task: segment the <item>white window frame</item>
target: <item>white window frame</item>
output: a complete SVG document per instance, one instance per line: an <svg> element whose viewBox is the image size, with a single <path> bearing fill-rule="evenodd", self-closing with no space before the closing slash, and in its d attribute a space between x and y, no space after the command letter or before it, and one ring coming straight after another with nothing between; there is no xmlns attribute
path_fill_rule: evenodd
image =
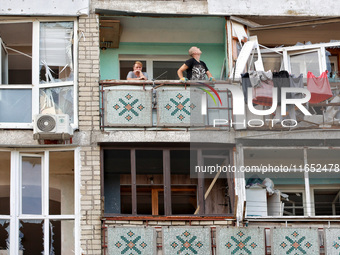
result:
<svg viewBox="0 0 340 255"><path fill-rule="evenodd" d="M119 57L119 64L121 60L122 61L137 61L135 60L142 61L146 61L146 64L145 69L147 73L150 80L157 77L153 77L153 62L156 61L170 61L168 62L174 61L172 62L179 61L183 61L183 64L190 57L187 55L134 55L120 54ZM122 77L121 77L118 79L126 79ZM119 69L120 71L120 66ZM132 71L132 66L131 69Z"/></svg>
<svg viewBox="0 0 340 255"><path fill-rule="evenodd" d="M319 61L320 73L321 73L326 70L327 70L325 49L331 47L340 46L340 42L332 42L328 43L324 43L305 45L293 46L285 47L281 47L270 49L261 49L261 54L265 54L276 52L283 55L283 66L286 71L291 72L290 60L290 56L296 54L301 54L310 52L314 51L318 51L319 53ZM303 78L306 79L306 77Z"/></svg>
<svg viewBox="0 0 340 255"><path fill-rule="evenodd" d="M49 254L49 250L50 246L49 241L49 220L72 220L74 223L74 254L81 254L80 241L80 163L80 148L52 148L47 150L36 149L14 150L8 150L4 149L0 151L11 151L10 165L11 163L10 172L11 175L10 180L10 215L1 215L0 218L6 220L10 220L10 234L9 238L10 242L10 255L16 255L19 248L19 230L20 220L40 220L44 221L44 240L40 240L44 243L44 250L45 254ZM74 161L74 214L52 215L48 215L49 205L49 153L58 151L73 151ZM21 214L21 208L22 201L21 198L21 189L22 157L26 156L33 157L40 157L42 161L42 213L38 215Z"/></svg>
<svg viewBox="0 0 340 255"><path fill-rule="evenodd" d="M289 215L282 216L280 216L284 218L287 217L304 217L308 216L307 210L306 195L306 190L300 185L292 185L288 187L287 185L282 185L284 186L278 185L274 188L280 190L281 193L302 193L303 214L304 215L288 216ZM285 203L285 201L281 201L284 203ZM283 208L284 210L285 206L285 204Z"/></svg>
<svg viewBox="0 0 340 255"><path fill-rule="evenodd" d="M287 70L291 73L292 73L291 66L291 57L311 53L316 53L318 54L318 58L319 70L320 74L316 75L318 76L324 71L326 70L326 65L323 65L322 61L323 55L325 58L325 51L322 52L321 48L316 49L306 50L301 51L287 52L289 61L288 62L289 69ZM306 81L308 70L303 70L303 72L300 72L304 74L304 80Z"/></svg>
<svg viewBox="0 0 340 255"><path fill-rule="evenodd" d="M0 89L30 89L32 92L32 123L18 123L0 122L0 128L23 129L33 129L33 117L39 113L39 90L42 88L48 88L69 86L73 86L73 96L74 94L73 102L74 120L71 126L74 130L78 128L79 123L78 118L78 56L78 22L76 18L62 17L64 18L20 18L20 20L12 20L0 21L0 24L7 23L32 23L32 84L23 84L17 85L13 84L5 85L0 84ZM39 66L40 68L39 57L40 33L40 23L44 22L73 22L73 30L74 36L73 53L74 77L73 81L62 82L41 84L39 79L40 73Z"/></svg>

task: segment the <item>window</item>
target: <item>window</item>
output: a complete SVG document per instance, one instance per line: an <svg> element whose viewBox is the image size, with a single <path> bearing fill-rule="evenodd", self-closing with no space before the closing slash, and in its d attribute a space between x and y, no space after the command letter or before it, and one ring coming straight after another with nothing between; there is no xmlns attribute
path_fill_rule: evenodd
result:
<svg viewBox="0 0 340 255"><path fill-rule="evenodd" d="M0 126L6 128L32 128L32 120L34 115L39 114L68 114L75 128L77 125L77 119L75 115L76 103L75 97L77 76L74 71L77 48L77 37L75 21L51 21L37 20L33 21L29 20L21 21L9 23L0 23L0 42L1 46L0 65L1 74L0 79Z"/></svg>
<svg viewBox="0 0 340 255"><path fill-rule="evenodd" d="M305 78L306 77L308 72L312 72L317 78L321 73L321 62L319 58L319 52L318 50L310 51L298 53L292 53L288 56L290 56L290 61L291 73L297 76L301 74L303 74Z"/></svg>
<svg viewBox="0 0 340 255"><path fill-rule="evenodd" d="M188 58L188 56L176 55L171 56L147 55L149 56L141 55L120 55L119 59L120 67L120 79L125 80L128 72L133 70L133 65L136 60L143 62L143 72L147 72L149 80L153 79L162 80L178 80L177 71L184 63Z"/></svg>
<svg viewBox="0 0 340 255"><path fill-rule="evenodd" d="M103 148L104 162L104 181L105 215L196 215L204 214L207 215L225 215L229 212L227 202L226 190L228 186L226 178L219 179L214 175L209 178L203 179L199 179L192 175L194 167L198 165L198 158L205 158L206 164L215 162L217 158L219 163L229 162L229 151L204 150L189 150L189 148L172 148L168 149L156 148L115 149ZM199 190L200 185L203 188Z"/></svg>
<svg viewBox="0 0 340 255"><path fill-rule="evenodd" d="M336 189L328 188L320 189L322 188L318 188L314 189L314 212L315 215L340 215L340 190L335 188Z"/></svg>
<svg viewBox="0 0 340 255"><path fill-rule="evenodd" d="M23 251L28 254L69 254L76 253L76 242L78 235L75 228L79 223L75 197L79 196L75 191L76 175L74 170L76 169L75 160L75 151L70 150L68 151L43 151L45 152L29 151L0 151L0 175L1 179L0 188L0 253L4 250L10 251L14 250L13 254L21 254Z"/></svg>

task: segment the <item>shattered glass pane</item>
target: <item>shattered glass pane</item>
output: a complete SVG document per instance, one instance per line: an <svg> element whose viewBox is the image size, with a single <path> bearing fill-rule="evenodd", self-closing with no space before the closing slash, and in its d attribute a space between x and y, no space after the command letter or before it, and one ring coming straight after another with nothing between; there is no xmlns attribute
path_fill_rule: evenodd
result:
<svg viewBox="0 0 340 255"><path fill-rule="evenodd" d="M0 186L0 215L9 215L10 213L10 152L0 152L0 181L1 179Z"/></svg>
<svg viewBox="0 0 340 255"><path fill-rule="evenodd" d="M73 81L73 22L46 22L40 24L40 83L52 83L69 81Z"/></svg>
<svg viewBox="0 0 340 255"><path fill-rule="evenodd" d="M50 254L56 255L67 254L74 254L75 247L74 246L74 221L70 220L51 220L50 223L50 238L49 236L50 243L49 248L50 246Z"/></svg>
<svg viewBox="0 0 340 255"><path fill-rule="evenodd" d="M9 253L9 247L10 247L9 243L10 229L10 225L9 220L4 220L0 219L0 251L4 250L8 250Z"/></svg>
<svg viewBox="0 0 340 255"><path fill-rule="evenodd" d="M32 123L32 91L29 89L0 89L0 122L21 123Z"/></svg>
<svg viewBox="0 0 340 255"><path fill-rule="evenodd" d="M51 215L70 214L74 214L74 151L62 151L58 152L50 152L49 163L50 167L49 178L49 214Z"/></svg>
<svg viewBox="0 0 340 255"><path fill-rule="evenodd" d="M42 183L41 174L42 176L41 157L23 157L22 160L22 188L21 186L22 192L22 214L42 214Z"/></svg>
<svg viewBox="0 0 340 255"><path fill-rule="evenodd" d="M19 233L19 247L20 253L18 254L28 255L37 254L44 254L44 234L43 229L44 225L43 220L20 220Z"/></svg>
<svg viewBox="0 0 340 255"><path fill-rule="evenodd" d="M68 114L71 119L71 123L73 123L74 115L73 99L74 97L73 90L73 86L67 86L63 87L57 87L42 89L40 89L40 114Z"/></svg>

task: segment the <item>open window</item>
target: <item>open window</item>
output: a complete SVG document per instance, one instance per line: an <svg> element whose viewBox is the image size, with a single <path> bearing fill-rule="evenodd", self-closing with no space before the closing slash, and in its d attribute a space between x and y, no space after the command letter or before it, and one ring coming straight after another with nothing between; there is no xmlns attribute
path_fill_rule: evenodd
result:
<svg viewBox="0 0 340 255"><path fill-rule="evenodd" d="M323 189L321 187L313 189L314 203L314 212L316 216L333 215L333 216L340 215L340 190L335 188L328 188L324 187Z"/></svg>
<svg viewBox="0 0 340 255"><path fill-rule="evenodd" d="M230 203L227 198L228 180L224 177L219 178L214 175L210 178L200 179L191 175L194 167L198 165L198 158L203 156L207 160L206 165L217 157L219 163L229 162L229 150L217 153L217 150L191 150L185 147L173 148L145 147L147 148L103 148L104 161L103 168L104 183L103 191L105 202L105 215L156 215L160 216L181 215L225 215L231 212ZM203 188L199 190L200 185Z"/></svg>
<svg viewBox="0 0 340 255"><path fill-rule="evenodd" d="M119 60L120 70L120 79L125 80L129 71L132 71L134 62L138 60L143 63L143 67L142 71L147 73L149 80L153 79L162 80L178 80L177 71L179 67L183 65L188 56L175 55L173 56L147 55L149 56L141 55L119 55L120 62Z"/></svg>
<svg viewBox="0 0 340 255"><path fill-rule="evenodd" d="M295 147L291 148L256 148L252 147L244 150L245 166L250 170L245 173L246 189L246 204L248 216L259 216L263 217L272 216L332 216L339 215L340 211L339 168L340 164L338 147L328 148L299 148ZM250 171L251 167L256 172Z"/></svg>

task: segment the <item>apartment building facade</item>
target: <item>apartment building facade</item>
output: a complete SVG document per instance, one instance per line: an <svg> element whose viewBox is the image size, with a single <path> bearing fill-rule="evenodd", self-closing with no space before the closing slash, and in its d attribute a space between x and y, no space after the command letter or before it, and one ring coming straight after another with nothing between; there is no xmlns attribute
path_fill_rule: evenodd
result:
<svg viewBox="0 0 340 255"><path fill-rule="evenodd" d="M42 2L33 7L6 2L0 13L1 61L0 114L1 162L0 250L9 254L33 254L41 252L53 254L198 254L242 254L282 254L306 251L310 254L334 254L340 246L335 239L339 237L339 148L338 89L340 61L337 2L319 8L320 2L279 1L273 6L270 2L178 1L76 1L48 6ZM308 71L318 77L327 70L332 97L326 101L303 106L313 115L307 116L302 112L291 108L289 117L259 105L254 109L268 112L262 115L251 110L248 103L240 104L235 95L242 90L240 73L256 69L261 62L265 70L282 71L303 76L305 86ZM176 71L188 58L188 48L198 46L203 52L201 57L217 81L179 82ZM145 81L127 81L126 76L136 60L141 61L149 79ZM279 236L290 236L282 241ZM219 167L227 171L215 171Z"/></svg>

